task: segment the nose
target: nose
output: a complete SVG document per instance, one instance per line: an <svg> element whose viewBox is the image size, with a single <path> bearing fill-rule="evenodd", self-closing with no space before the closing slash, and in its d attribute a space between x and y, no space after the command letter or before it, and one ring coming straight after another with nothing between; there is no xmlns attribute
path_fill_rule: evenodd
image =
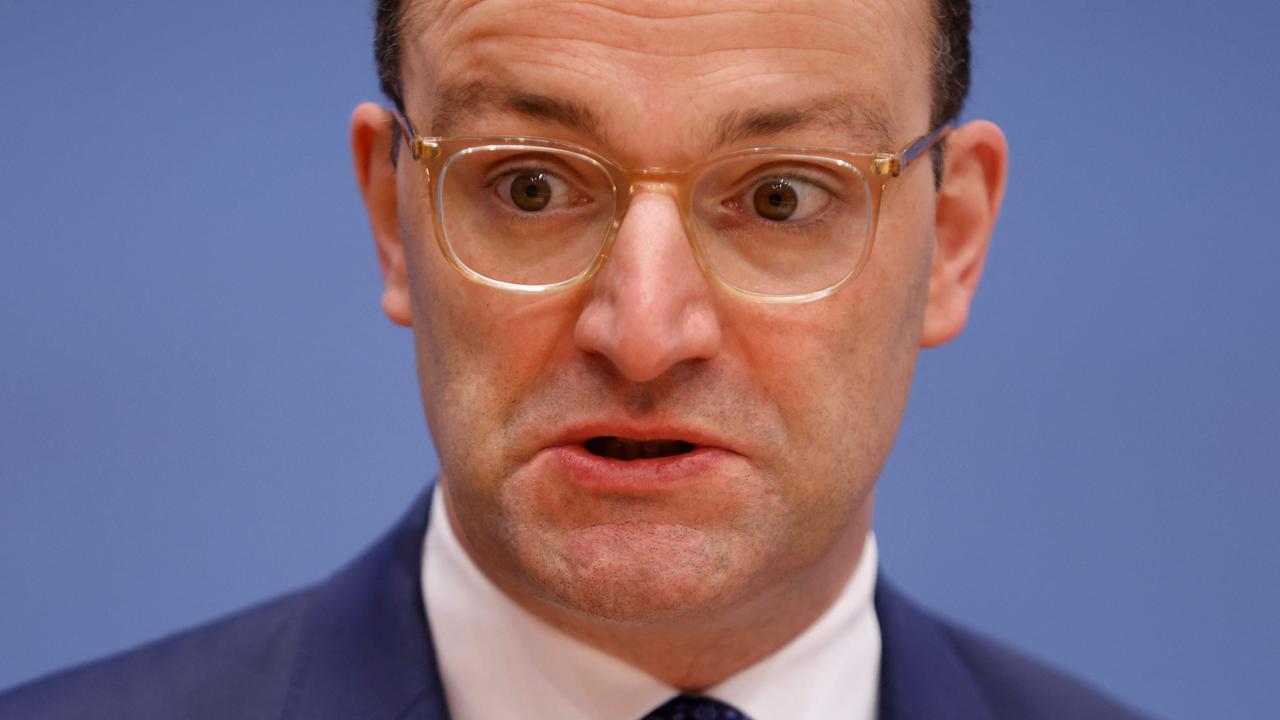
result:
<svg viewBox="0 0 1280 720"><path fill-rule="evenodd" d="M592 281L591 292L575 325L575 341L580 349L607 358L623 377L633 382L649 382L681 363L712 358L719 350L721 342L720 322L714 306L713 290L703 274L690 248L675 200L664 194L648 192L633 196L609 256Z"/></svg>

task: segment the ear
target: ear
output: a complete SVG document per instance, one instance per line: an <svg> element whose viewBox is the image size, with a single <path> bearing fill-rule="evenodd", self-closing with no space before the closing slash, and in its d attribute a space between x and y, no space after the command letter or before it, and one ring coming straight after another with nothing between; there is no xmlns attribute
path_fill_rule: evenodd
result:
<svg viewBox="0 0 1280 720"><path fill-rule="evenodd" d="M411 307L403 241L401 236L396 193L396 169L391 157L393 140L392 125L394 121L388 111L374 103L363 103L356 108L351 119L351 146L356 177L366 208L384 281L382 301L384 312L391 321L404 326L412 325Z"/></svg>
<svg viewBox="0 0 1280 720"><path fill-rule="evenodd" d="M1004 192L1007 174L1008 148L1004 135L996 125L985 121L973 121L953 130L946 140L943 178L936 205L936 237L922 337L922 347L933 347L946 343L958 335L966 324L970 306L979 280Z"/></svg>

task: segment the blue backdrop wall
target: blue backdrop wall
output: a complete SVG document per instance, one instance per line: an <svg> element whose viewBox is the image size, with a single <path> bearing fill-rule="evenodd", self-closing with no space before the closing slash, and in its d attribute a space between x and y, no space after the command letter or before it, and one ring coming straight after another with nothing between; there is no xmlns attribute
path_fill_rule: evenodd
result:
<svg viewBox="0 0 1280 720"><path fill-rule="evenodd" d="M409 336L380 316L377 266L345 149L349 110L375 95L368 4L362 0L209 3L136 0L127 3L7 2L0 4L0 618L0 687L122 648L323 576L392 522L436 468L417 400ZM1280 425L1279 236L1277 232L1280 4L1238 0L1213 4L1143 0L1122 3L978 0L975 89L968 115L996 119L1014 147L1010 193L969 331L952 346L925 355L900 441L882 479L877 523L886 571L929 605L1052 660L1149 711L1171 718L1264 717L1280 706Z"/></svg>

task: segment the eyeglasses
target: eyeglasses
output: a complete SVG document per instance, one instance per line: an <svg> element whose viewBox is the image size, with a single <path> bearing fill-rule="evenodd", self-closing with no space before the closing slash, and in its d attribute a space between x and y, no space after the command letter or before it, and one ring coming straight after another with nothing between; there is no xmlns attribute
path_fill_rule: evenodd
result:
<svg viewBox="0 0 1280 720"><path fill-rule="evenodd" d="M576 286L591 277L606 260L633 197L642 192L665 192L676 199L694 255L706 275L733 294L758 302L807 302L830 295L853 279L868 261L875 235L881 198L888 183L945 138L950 126L939 127L896 153L862 153L802 147L759 147L720 153L685 169L626 169L590 149L554 140L525 137L479 137L449 138L418 136L404 116L394 113L414 158L426 171L438 245L450 264L468 279L498 289L523 293L549 293Z"/></svg>

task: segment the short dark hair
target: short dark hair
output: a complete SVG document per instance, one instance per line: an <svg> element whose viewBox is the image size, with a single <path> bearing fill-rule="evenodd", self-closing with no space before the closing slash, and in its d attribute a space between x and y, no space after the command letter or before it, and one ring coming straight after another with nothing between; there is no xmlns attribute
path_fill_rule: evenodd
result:
<svg viewBox="0 0 1280 720"><path fill-rule="evenodd" d="M933 0L935 25L935 57L932 82L931 127L936 127L957 118L962 110L970 85L970 56L971 0ZM401 66L402 31L407 0L375 0L375 23L374 52L377 71L382 90L403 114L404 108L400 70Z"/></svg>

